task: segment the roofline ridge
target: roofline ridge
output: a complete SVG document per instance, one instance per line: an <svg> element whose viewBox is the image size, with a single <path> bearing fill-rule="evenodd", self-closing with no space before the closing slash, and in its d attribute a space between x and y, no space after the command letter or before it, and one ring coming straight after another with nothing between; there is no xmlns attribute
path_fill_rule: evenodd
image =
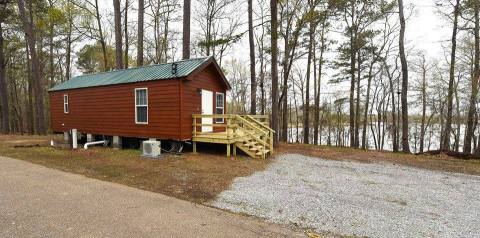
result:
<svg viewBox="0 0 480 238"><path fill-rule="evenodd" d="M142 66L127 68L121 69L117 69L110 71L105 71L101 72L84 74L73 77L73 78L87 76L104 74L108 73L119 72L128 70L145 68L163 65L171 64L181 62L197 60L201 60L199 59L206 60L214 57L212 56L209 56L205 57L200 57L187 59L183 59L178 61L164 63L158 64L142 65Z"/></svg>

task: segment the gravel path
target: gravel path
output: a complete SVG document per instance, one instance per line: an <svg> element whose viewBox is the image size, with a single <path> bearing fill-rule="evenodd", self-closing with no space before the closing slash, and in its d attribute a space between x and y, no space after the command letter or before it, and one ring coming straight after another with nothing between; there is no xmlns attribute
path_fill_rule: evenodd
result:
<svg viewBox="0 0 480 238"><path fill-rule="evenodd" d="M384 163L371 164L346 161L334 161L291 154L277 157L275 162L264 171L256 173L249 177L237 178L230 189L222 193L211 205L220 208L264 218L272 222L290 224L314 228L317 232L372 237L480 237L480 177L461 174L425 170Z"/></svg>

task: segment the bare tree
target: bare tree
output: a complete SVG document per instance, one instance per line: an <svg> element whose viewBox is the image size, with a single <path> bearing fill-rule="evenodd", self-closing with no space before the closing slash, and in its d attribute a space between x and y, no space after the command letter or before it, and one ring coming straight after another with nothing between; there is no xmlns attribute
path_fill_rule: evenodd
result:
<svg viewBox="0 0 480 238"><path fill-rule="evenodd" d="M402 81L401 101L402 115L402 148L403 152L410 153L409 142L409 126L408 119L409 121L408 114L408 101L407 97L408 89L408 67L405 52L404 40L405 36L405 18L404 13L403 0L398 0L399 11L400 25L399 48L400 59L401 63Z"/></svg>
<svg viewBox="0 0 480 238"><path fill-rule="evenodd" d="M314 14L315 4L314 0L309 0L310 13L309 30L308 36L309 36L308 46L307 61L306 90L305 95L304 118L303 131L304 129L304 143L308 144L310 135L310 122L309 118L310 112L310 85L311 69L311 65L313 53L314 36L316 25L316 20L313 16Z"/></svg>
<svg viewBox="0 0 480 238"><path fill-rule="evenodd" d="M124 15L124 34L125 40L124 59L124 67L127 68L128 68L129 62L129 48L128 29L128 16L129 0L125 0Z"/></svg>
<svg viewBox="0 0 480 238"><path fill-rule="evenodd" d="M27 43L30 50L31 64L31 69L33 76L34 91L35 95L36 123L35 122L37 134L46 134L46 128L44 112L44 96L42 82L42 75L40 71L40 63L37 55L36 48L36 43L32 20L28 16L25 9L25 4L24 0L17 0L18 5L19 15L21 19ZM32 11L30 3L29 5L29 12Z"/></svg>
<svg viewBox="0 0 480 238"><path fill-rule="evenodd" d="M250 85L251 83L250 90L250 114L256 114L256 103L257 85L256 81L255 62L255 44L254 40L253 17L253 0L248 0L248 32L249 42L250 64Z"/></svg>
<svg viewBox="0 0 480 238"><path fill-rule="evenodd" d="M9 106L7 94L6 74L5 61L4 45L3 30L3 16L0 16L0 99L1 117L0 132L5 133L9 133ZM4 6L0 6L0 7L4 8Z"/></svg>
<svg viewBox="0 0 480 238"><path fill-rule="evenodd" d="M183 28L182 49L182 59L189 59L190 57L190 26L191 4L191 0L184 0L183 11Z"/></svg>
<svg viewBox="0 0 480 238"><path fill-rule="evenodd" d="M450 150L450 139L452 119L453 103L453 95L455 75L455 69L456 51L457 43L456 45L457 38L458 20L460 4L460 0L456 0L456 4L454 7L454 14L452 40L452 46L450 62L449 77L448 91L447 102L447 111L445 127L445 134L443 138L443 146L440 147L444 150Z"/></svg>
<svg viewBox="0 0 480 238"><path fill-rule="evenodd" d="M115 35L115 53L116 69L121 69L124 67L122 57L123 57L122 48L122 41L121 20L120 0L113 0L114 11L114 15Z"/></svg>
<svg viewBox="0 0 480 238"><path fill-rule="evenodd" d="M475 27L474 28L475 47L474 52L474 71L473 76L471 80L471 91L468 110L467 123L465 135L464 146L464 153L471 153L472 138L474 137L475 123L476 108L478 89L478 82L480 79L480 16L479 18L480 5L477 1L473 6Z"/></svg>
<svg viewBox="0 0 480 238"><path fill-rule="evenodd" d="M137 44L137 66L142 66L144 63L144 56L143 58L144 50L144 11L145 9L144 4L144 0L138 0L138 23Z"/></svg>
<svg viewBox="0 0 480 238"><path fill-rule="evenodd" d="M271 88L272 96L272 109L271 128L276 132L274 136L273 143L276 148L279 144L278 131L279 116L278 103L278 48L277 44L278 36L278 23L277 16L278 12L277 7L277 0L270 0L271 16L271 55L272 61L271 59L272 89Z"/></svg>

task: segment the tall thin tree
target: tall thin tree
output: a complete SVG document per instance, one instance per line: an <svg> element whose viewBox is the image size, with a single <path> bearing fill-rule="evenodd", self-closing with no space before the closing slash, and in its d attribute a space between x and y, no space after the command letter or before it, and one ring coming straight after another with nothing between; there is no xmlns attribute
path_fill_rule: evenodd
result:
<svg viewBox="0 0 480 238"><path fill-rule="evenodd" d="M7 92L6 76L5 61L5 55L3 47L4 42L3 33L3 16L0 16L0 97L1 117L0 132L5 133L9 133L9 106Z"/></svg>
<svg viewBox="0 0 480 238"><path fill-rule="evenodd" d="M275 132L273 142L274 146L278 146L279 142L278 132L279 126L278 128L279 123L278 92L278 41L277 43L278 37L278 15L277 17L278 11L277 0L270 0L271 20L271 81L272 91L271 89L272 102L272 106L271 127Z"/></svg>
<svg viewBox="0 0 480 238"><path fill-rule="evenodd" d="M190 57L190 29L191 9L191 0L184 0L183 13L183 29L182 50L182 59L189 59Z"/></svg>
<svg viewBox="0 0 480 238"><path fill-rule="evenodd" d="M137 66L142 66L144 63L144 56L143 58L144 48L143 46L144 42L144 0L138 0L138 24L137 43Z"/></svg>
<svg viewBox="0 0 480 238"><path fill-rule="evenodd" d="M253 18L253 0L248 0L248 27L249 37L250 59L250 79L251 83L250 87L251 91L250 100L251 103L250 108L250 114L256 114L256 96L257 86L256 82L255 61L255 46L254 39Z"/></svg>
<svg viewBox="0 0 480 238"><path fill-rule="evenodd" d="M408 101L407 97L408 89L408 68L406 56L404 42L406 25L405 27L405 18L404 13L403 0L398 0L399 10L400 25L399 48L400 59L401 63L402 79L401 103L402 117L402 148L403 152L410 153L409 142L409 137L408 108Z"/></svg>
<svg viewBox="0 0 480 238"><path fill-rule="evenodd" d="M474 135L475 126L476 108L478 89L478 85L480 78L480 19L479 15L480 9L480 4L478 1L474 1L474 6L473 4L475 26L474 29L474 41L475 45L474 56L474 72L473 77L471 80L471 91L468 111L466 131L465 133L464 148L463 152L467 153L471 153L472 140Z"/></svg>
<svg viewBox="0 0 480 238"><path fill-rule="evenodd" d="M31 60L31 69L33 76L33 83L35 98L35 103L36 115L35 119L36 131L39 134L46 134L46 128L44 112L44 99L42 75L40 71L40 62L36 50L36 43L35 36L33 28L33 22L29 18L26 12L25 8L25 4L24 0L17 0L20 19L21 19L25 34L25 36L28 46L30 54ZM29 11L31 14L31 4L29 4Z"/></svg>
<svg viewBox="0 0 480 238"><path fill-rule="evenodd" d="M447 113L443 140L441 148L444 150L450 150L450 137L452 125L453 97L454 86L455 74L456 47L457 47L456 41L457 35L459 10L460 6L460 0L456 0L456 5L454 6L454 10L453 29L451 41L452 41L452 46L450 59L449 80L448 90L447 103Z"/></svg>
<svg viewBox="0 0 480 238"><path fill-rule="evenodd" d="M304 138L304 143L307 144L309 143L310 133L310 105L310 87L311 67L313 52L312 50L314 42L314 36L316 25L316 20L314 16L315 14L314 9L315 3L314 5L314 0L309 0L310 9L309 12L310 19L309 20L309 31L308 35L309 37L307 63L307 68L305 97L304 118L304 123L303 127L304 133L303 132Z"/></svg>
<svg viewBox="0 0 480 238"><path fill-rule="evenodd" d="M129 0L125 0L124 15L124 34L125 40L124 59L124 64L125 68L128 68L129 66L129 48L128 29L128 16Z"/></svg>
<svg viewBox="0 0 480 238"><path fill-rule="evenodd" d="M116 69L122 69L123 67L123 62L122 57L123 59L122 46L122 36L121 23L120 0L113 0L114 10L114 15L115 35L115 53Z"/></svg>

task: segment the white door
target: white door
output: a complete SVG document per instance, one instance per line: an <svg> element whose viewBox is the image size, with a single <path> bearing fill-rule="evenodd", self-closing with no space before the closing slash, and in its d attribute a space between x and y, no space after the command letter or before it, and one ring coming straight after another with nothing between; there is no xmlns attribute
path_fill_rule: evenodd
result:
<svg viewBox="0 0 480 238"><path fill-rule="evenodd" d="M202 107L202 114L211 115L213 114L213 92L211 91L206 90L202 90L201 95L202 95L201 99ZM213 118L202 118L202 124L213 124ZM212 132L214 127L210 126L202 126L202 132Z"/></svg>

